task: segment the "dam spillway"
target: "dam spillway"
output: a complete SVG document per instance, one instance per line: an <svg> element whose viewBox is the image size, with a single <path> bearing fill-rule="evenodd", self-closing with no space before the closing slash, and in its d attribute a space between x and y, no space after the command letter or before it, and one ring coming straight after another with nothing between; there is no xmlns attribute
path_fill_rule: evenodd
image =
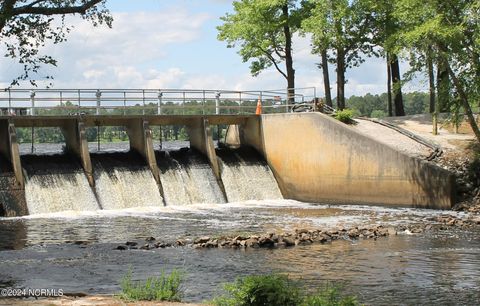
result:
<svg viewBox="0 0 480 306"><path fill-rule="evenodd" d="M2 169L3 181L1 202L3 215L11 216L67 210L119 209L145 206L186 205L197 203L222 203L248 200L284 198L318 203L349 204L374 204L417 207L450 208L453 202L453 176L447 171L414 157L408 156L357 132L342 123L318 113L299 114L239 115L197 115L89 116L38 116L0 117L0 153L8 165ZM20 156L14 128L32 126L59 127L65 139L65 155L58 164L42 156ZM90 153L84 129L95 126L125 126L128 136L132 160L116 153ZM172 125L186 125L190 144L189 152L155 152L150 126ZM217 125L235 126L238 133L226 136L222 148L215 148L212 136L212 127ZM54 196L47 185L61 194Z"/></svg>
<svg viewBox="0 0 480 306"><path fill-rule="evenodd" d="M226 199L222 191L206 158L197 151L186 148L181 150L157 152L157 159L161 174L161 181L165 198L166 205L182 205L206 203L215 204L225 203Z"/></svg>
<svg viewBox="0 0 480 306"><path fill-rule="evenodd" d="M26 203L30 214L55 213L65 211L89 211L99 209L95 196L86 179L82 167L76 160L67 155L27 155L22 157L22 165L26 171L25 188Z"/></svg>
<svg viewBox="0 0 480 306"><path fill-rule="evenodd" d="M282 195L274 176L266 161L262 159L260 154L250 147L244 147L242 148L233 150L227 149L221 149L217 150L217 155L219 159L222 176L222 180L224 184L227 197L230 202L240 202L250 200L283 199Z"/></svg>
<svg viewBox="0 0 480 306"><path fill-rule="evenodd" d="M117 152L115 153L101 153L91 154L92 165L94 170L95 188L100 208L107 210L131 208L137 207L163 206L163 199L160 193L159 189L151 172L137 152Z"/></svg>

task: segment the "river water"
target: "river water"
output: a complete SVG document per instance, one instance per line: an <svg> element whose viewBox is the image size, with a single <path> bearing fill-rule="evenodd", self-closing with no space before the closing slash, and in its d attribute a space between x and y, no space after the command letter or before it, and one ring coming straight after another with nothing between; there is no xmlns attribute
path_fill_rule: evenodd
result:
<svg viewBox="0 0 480 306"><path fill-rule="evenodd" d="M121 279L131 267L134 280L143 280L152 275L158 275L164 270L181 269L185 274L185 301L201 301L212 298L219 291L222 283L232 281L238 276L273 272L284 273L301 280L312 289L329 282L343 285L346 292L358 296L359 300L367 305L477 305L480 300L480 233L478 229L459 229L437 230L412 235L402 232L395 236L373 240L342 240L327 244L317 244L292 248L235 250L231 249L194 249L190 247L179 247L149 250L116 250L117 246L128 241L142 241L152 236L161 241L244 232L256 233L289 231L299 227L326 229L377 224L392 226L426 223L429 217L442 214L463 215L459 213L429 210L358 206L332 206L278 199L215 204L208 203L187 205L153 206L112 210L97 210L40 214L19 218L0 218L0 288L60 288L67 292L84 292L90 294L110 294L119 292Z"/></svg>

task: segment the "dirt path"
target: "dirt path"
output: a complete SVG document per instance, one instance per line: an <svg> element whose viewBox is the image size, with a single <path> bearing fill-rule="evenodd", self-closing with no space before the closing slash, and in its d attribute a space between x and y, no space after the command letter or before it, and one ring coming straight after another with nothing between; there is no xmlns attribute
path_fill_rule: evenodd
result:
<svg viewBox="0 0 480 306"><path fill-rule="evenodd" d="M400 117L393 117L381 119L387 122L396 125L420 136L439 145L444 149L456 150L463 149L465 143L474 141L473 133L462 133L456 134L446 128L439 125L438 135L432 135L432 117L428 114L423 114L421 115L416 115Z"/></svg>
<svg viewBox="0 0 480 306"><path fill-rule="evenodd" d="M88 306L92 305L113 306L129 306L133 305L148 306L152 306L156 305L161 306L196 306L207 305L205 304L175 303L169 302L134 302L128 303L111 296L88 296L86 297L71 297L36 299L0 299L0 306L14 305L21 306L31 306L35 305L46 306L54 305L63 306Z"/></svg>

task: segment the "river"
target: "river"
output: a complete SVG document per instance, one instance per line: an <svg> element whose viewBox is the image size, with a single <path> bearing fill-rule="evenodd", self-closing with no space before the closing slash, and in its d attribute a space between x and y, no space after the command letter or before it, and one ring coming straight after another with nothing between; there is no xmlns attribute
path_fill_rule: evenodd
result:
<svg viewBox="0 0 480 306"><path fill-rule="evenodd" d="M244 275L276 272L287 274L293 278L300 279L312 290L328 282L342 285L346 292L357 296L360 302L370 305L477 305L480 300L480 232L477 228L464 229L454 228L432 230L417 235L404 232L385 238L365 240L339 240L331 243L273 249L196 249L189 247L176 247L148 250L116 250L117 246L128 241L142 241L151 236L161 241L244 232L256 233L289 231L299 227L327 229L378 224L393 226L426 223L428 218L436 215L449 214L461 217L463 213L415 209L359 206L332 206L285 200L263 200L216 204L175 205L163 207L154 206L150 207L41 214L18 218L0 218L0 288L57 288L70 293L83 292L89 294L111 294L119 292L121 278L132 268L134 280L143 280L152 275L158 275L164 270L180 269L185 275L185 300L198 302L210 299L219 292L222 284Z"/></svg>

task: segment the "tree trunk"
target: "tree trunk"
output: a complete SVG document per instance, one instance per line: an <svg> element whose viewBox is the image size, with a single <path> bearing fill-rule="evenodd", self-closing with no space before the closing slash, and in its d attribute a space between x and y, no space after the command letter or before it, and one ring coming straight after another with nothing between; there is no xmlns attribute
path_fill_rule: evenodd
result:
<svg viewBox="0 0 480 306"><path fill-rule="evenodd" d="M436 104L435 89L435 79L434 72L433 61L431 57L431 50L429 50L427 54L427 65L429 80L429 111L432 116L432 131L433 135L438 135L438 105Z"/></svg>
<svg viewBox="0 0 480 306"><path fill-rule="evenodd" d="M289 23L289 9L287 4L282 7L282 12L285 19L285 22L283 27L284 31L285 41L285 57L287 76L288 95L288 99L289 103L293 103L295 100L295 71L293 67L292 44L292 38Z"/></svg>
<svg viewBox="0 0 480 306"><path fill-rule="evenodd" d="M450 81L449 74L448 70L446 66L445 60L439 59L437 67L437 96L439 107L439 111L443 113L444 112L449 112L450 104Z"/></svg>
<svg viewBox="0 0 480 306"><path fill-rule="evenodd" d="M463 88L461 83L458 79L448 63L449 62L444 62L447 71L452 80L458 94L463 107L465 111L470 125L475 135L478 142L480 142L480 131L474 116L468 100L467 94Z"/></svg>
<svg viewBox="0 0 480 306"><path fill-rule="evenodd" d="M345 91L344 93L345 85L345 61L344 50L340 49L337 49L337 108L342 111L345 107Z"/></svg>
<svg viewBox="0 0 480 306"><path fill-rule="evenodd" d="M392 81L391 72L390 61L390 57L387 53L387 97L388 101L387 102L388 112L388 116L391 117L393 116L392 93Z"/></svg>
<svg viewBox="0 0 480 306"><path fill-rule="evenodd" d="M328 67L328 62L327 51L326 49L321 51L322 66L322 70L324 83L324 89L325 93L326 105L333 107L332 99L331 96L330 81Z"/></svg>
<svg viewBox="0 0 480 306"><path fill-rule="evenodd" d="M403 102L403 97L401 87L401 80L399 62L398 58L396 54L392 54L391 61L391 68L393 88L394 97L395 111L395 116L405 116L405 114Z"/></svg>

